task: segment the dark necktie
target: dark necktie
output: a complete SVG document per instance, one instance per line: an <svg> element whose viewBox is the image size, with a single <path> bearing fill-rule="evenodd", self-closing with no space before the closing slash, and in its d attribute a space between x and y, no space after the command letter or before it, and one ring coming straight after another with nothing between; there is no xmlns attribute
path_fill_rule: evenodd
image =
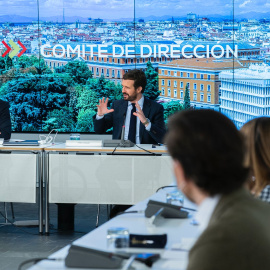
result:
<svg viewBox="0 0 270 270"><path fill-rule="evenodd" d="M136 112L136 108L134 103L132 103L132 107L130 119L129 131L128 138L131 142L136 143L136 123L137 117L132 113Z"/></svg>

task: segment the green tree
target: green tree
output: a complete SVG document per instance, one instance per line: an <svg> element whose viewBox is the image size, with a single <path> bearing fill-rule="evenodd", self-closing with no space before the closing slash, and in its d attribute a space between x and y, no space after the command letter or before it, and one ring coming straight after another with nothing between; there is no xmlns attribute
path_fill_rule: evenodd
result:
<svg viewBox="0 0 270 270"><path fill-rule="evenodd" d="M3 57L0 57L0 74L2 74L5 70L5 62Z"/></svg>
<svg viewBox="0 0 270 270"><path fill-rule="evenodd" d="M85 110L89 109L92 111L96 111L96 106L98 103L98 98L96 92L93 90L87 85L88 86L78 86L76 87L78 95L76 108L80 111L81 110Z"/></svg>
<svg viewBox="0 0 270 270"><path fill-rule="evenodd" d="M150 61L148 61L147 66L146 72L145 73L147 81L147 84L144 92L144 96L150 99L155 100L158 98L161 92L161 91L157 90L159 89L158 84L158 74L153 67Z"/></svg>
<svg viewBox="0 0 270 270"><path fill-rule="evenodd" d="M87 87L95 92L98 99L103 98L101 97L109 98L109 105L115 100L121 99L122 97L122 88L120 84L116 84L113 82L104 78L104 76L99 77L101 78L92 78L87 81Z"/></svg>
<svg viewBox="0 0 270 270"><path fill-rule="evenodd" d="M4 71L3 74L0 75L0 86L4 85L7 82L14 79L15 78L20 76L21 74L18 69L17 69L13 67L8 70Z"/></svg>
<svg viewBox="0 0 270 270"><path fill-rule="evenodd" d="M44 131L48 131L48 132L54 129L58 130L60 132L70 132L75 130L75 122L73 118L73 112L71 108L65 106L62 109L54 110L48 113L47 119L43 128Z"/></svg>
<svg viewBox="0 0 270 270"><path fill-rule="evenodd" d="M184 109L189 109L190 107L190 97L189 88L187 84L186 86L184 98L184 102L183 105Z"/></svg>
<svg viewBox="0 0 270 270"><path fill-rule="evenodd" d="M96 112L90 109L81 109L79 112L77 121L76 130L78 132L94 132L94 128L93 117L96 113Z"/></svg>
<svg viewBox="0 0 270 270"><path fill-rule="evenodd" d="M3 72L7 71L13 67L13 62L11 58L10 59L9 55L4 56L6 57L0 57L0 74L5 73Z"/></svg>
<svg viewBox="0 0 270 270"><path fill-rule="evenodd" d="M77 100L76 109L78 112L76 131L81 132L93 132L94 130L93 117L96 113L98 101L101 97L109 98L109 106L115 99L119 99L122 97L121 90L121 85L115 85L114 82L105 79L103 75L99 78L90 78L85 86L81 85L77 85L75 88L77 95L76 102Z"/></svg>
<svg viewBox="0 0 270 270"><path fill-rule="evenodd" d="M56 71L56 73L64 73L69 76L73 79L74 83L83 84L85 84L89 78L92 78L92 74L87 65L85 62L77 60L70 62Z"/></svg>
<svg viewBox="0 0 270 270"><path fill-rule="evenodd" d="M163 105L164 109L164 119L166 124L167 124L169 116L170 116L175 113L184 109L183 105L178 101L173 100L173 101L161 103Z"/></svg>
<svg viewBox="0 0 270 270"><path fill-rule="evenodd" d="M20 57L19 57L17 61L15 66L19 68L21 73L44 74L51 74L52 72L45 63L44 58L37 58L36 56L32 55L30 56L24 55Z"/></svg>
<svg viewBox="0 0 270 270"><path fill-rule="evenodd" d="M17 64L19 68L25 68L35 66L35 67L39 67L40 60L39 62L39 60L36 56L32 55L33 56L21 55L23 56L19 57L16 63ZM41 61L44 62L43 58Z"/></svg>
<svg viewBox="0 0 270 270"><path fill-rule="evenodd" d="M61 78L50 75L34 76L36 75L28 74L23 77L21 76L7 82L0 88L0 93L3 98L9 101L11 114L14 115L14 124L13 126L15 131L33 131L42 130L43 121L46 121L48 113L57 110L61 110L61 108L68 105L69 97L68 86Z"/></svg>

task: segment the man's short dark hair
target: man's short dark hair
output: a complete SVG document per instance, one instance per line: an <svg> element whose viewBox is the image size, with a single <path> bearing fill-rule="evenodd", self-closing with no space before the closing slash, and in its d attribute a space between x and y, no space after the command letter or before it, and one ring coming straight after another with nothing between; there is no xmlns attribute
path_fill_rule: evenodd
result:
<svg viewBox="0 0 270 270"><path fill-rule="evenodd" d="M145 74L143 71L136 69L132 69L134 70L129 70L128 72L123 75L123 79L126 80L134 80L134 85L135 89L136 89L141 86L142 87L142 91L141 92L143 93L145 89L147 82Z"/></svg>
<svg viewBox="0 0 270 270"><path fill-rule="evenodd" d="M208 193L212 196L216 194L227 194L241 187L245 181L247 176L247 170L244 166L244 141L240 133L235 126L232 121L222 114L212 110L202 110L188 110L179 112L173 115L169 120L168 129L168 133L166 137L166 142L168 146L168 150L173 159L178 160L183 167L186 178L191 180L200 188Z"/></svg>

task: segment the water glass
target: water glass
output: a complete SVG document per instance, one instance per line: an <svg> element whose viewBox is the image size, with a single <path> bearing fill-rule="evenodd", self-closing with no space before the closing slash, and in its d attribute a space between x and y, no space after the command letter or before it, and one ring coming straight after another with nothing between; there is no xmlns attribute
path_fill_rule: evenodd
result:
<svg viewBox="0 0 270 270"><path fill-rule="evenodd" d="M176 205L183 206L184 204L184 197L182 193L180 191L176 190L175 191L167 192L166 197L166 202L170 204L174 204Z"/></svg>
<svg viewBox="0 0 270 270"><path fill-rule="evenodd" d="M80 140L80 134L78 133L71 133L70 136L70 140Z"/></svg>
<svg viewBox="0 0 270 270"><path fill-rule="evenodd" d="M127 228L121 227L112 227L107 230L107 244L108 248L125 248L129 247L129 231Z"/></svg>

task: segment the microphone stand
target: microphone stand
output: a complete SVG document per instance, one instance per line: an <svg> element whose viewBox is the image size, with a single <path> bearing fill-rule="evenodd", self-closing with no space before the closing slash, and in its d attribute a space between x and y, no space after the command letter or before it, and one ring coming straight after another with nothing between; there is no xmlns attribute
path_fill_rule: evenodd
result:
<svg viewBox="0 0 270 270"><path fill-rule="evenodd" d="M122 127L121 135L121 139L119 140L104 140L103 146L108 147L115 147L114 152L113 150L113 154L117 148L120 147L132 147L136 144L129 140L125 140L124 138L125 132L125 128L126 112L124 115L124 119Z"/></svg>
<svg viewBox="0 0 270 270"><path fill-rule="evenodd" d="M125 131L125 127L126 113L124 115L124 119L122 127L121 138L120 142L119 147L131 147L135 145L135 143L134 143L129 140L124 140Z"/></svg>

